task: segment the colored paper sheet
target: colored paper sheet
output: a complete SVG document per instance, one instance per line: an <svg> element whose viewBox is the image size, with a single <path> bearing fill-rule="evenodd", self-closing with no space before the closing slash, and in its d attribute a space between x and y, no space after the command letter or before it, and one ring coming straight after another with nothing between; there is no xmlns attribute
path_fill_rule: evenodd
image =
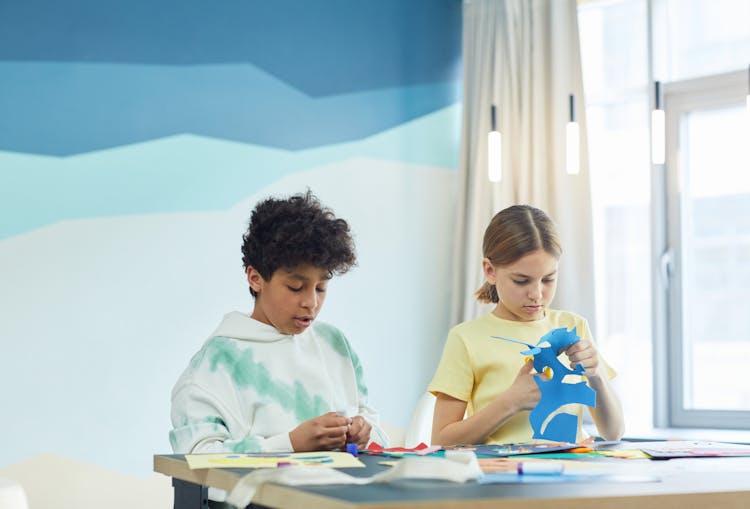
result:
<svg viewBox="0 0 750 509"><path fill-rule="evenodd" d="M630 447L636 447L651 457L657 459L702 457L719 457L750 456L750 445L704 441L660 441L656 442L630 443Z"/></svg>
<svg viewBox="0 0 750 509"><path fill-rule="evenodd" d="M398 462L398 460L387 460L385 461L381 461L377 463L380 465L392 467L395 466Z"/></svg>
<svg viewBox="0 0 750 509"><path fill-rule="evenodd" d="M342 452L323 451L323 452L276 454L232 453L208 454L194 454L184 455L191 469L216 468L276 468L282 466L291 466L296 465L330 467L335 468L365 468L364 464L356 458L350 454Z"/></svg>
<svg viewBox="0 0 750 509"><path fill-rule="evenodd" d="M650 457L641 450L633 449L614 449L610 450L595 451L596 456L597 455L622 459L647 459Z"/></svg>
<svg viewBox="0 0 750 509"><path fill-rule="evenodd" d="M538 483L552 484L567 483L618 483L635 482L639 483L648 482L658 482L662 479L656 476L644 475L632 475L584 474L538 475L503 473L493 473L485 474L478 480L479 484L515 484Z"/></svg>
<svg viewBox="0 0 750 509"><path fill-rule="evenodd" d="M384 448L376 442L370 442L368 449L358 451L361 453L375 455L380 455L388 457L394 457L398 458L408 456L425 456L429 455L434 456L442 456L442 446L429 446L425 443L421 443L413 448L398 447Z"/></svg>
<svg viewBox="0 0 750 509"><path fill-rule="evenodd" d="M372 441L369 445L368 449L361 451L362 452L377 453L384 452L415 453L423 451L429 449L434 448L422 442L413 448L397 447L385 448L376 442Z"/></svg>
<svg viewBox="0 0 750 509"><path fill-rule="evenodd" d="M489 444L483 445L479 445L472 447L478 457L486 456L487 457L501 457L536 454L543 454L562 451L570 451L568 450L579 448L579 444L564 442L553 442L549 443L527 443L511 444L493 445Z"/></svg>

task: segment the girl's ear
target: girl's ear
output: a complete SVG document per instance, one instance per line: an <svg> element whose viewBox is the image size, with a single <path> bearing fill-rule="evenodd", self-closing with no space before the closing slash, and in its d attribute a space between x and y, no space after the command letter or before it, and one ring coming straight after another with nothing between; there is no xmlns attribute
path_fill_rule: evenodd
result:
<svg viewBox="0 0 750 509"><path fill-rule="evenodd" d="M248 266L246 270L247 280L250 287L255 293L260 293L265 282L265 281L259 272L251 266Z"/></svg>
<svg viewBox="0 0 750 509"><path fill-rule="evenodd" d="M483 258L482 263L483 270L485 278L490 285L496 285L496 275L495 268L491 262L488 258Z"/></svg>

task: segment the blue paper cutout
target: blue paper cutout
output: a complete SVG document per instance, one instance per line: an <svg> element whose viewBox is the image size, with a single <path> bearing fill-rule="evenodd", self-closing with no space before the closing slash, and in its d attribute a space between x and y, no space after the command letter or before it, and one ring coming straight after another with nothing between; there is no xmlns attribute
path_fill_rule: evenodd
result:
<svg viewBox="0 0 750 509"><path fill-rule="evenodd" d="M553 416L549 421L542 434L537 433L537 428L534 428L535 432L532 438L541 438L549 440L575 443L577 438L578 416L564 412L562 412ZM530 414L530 421L533 419Z"/></svg>
<svg viewBox="0 0 750 509"><path fill-rule="evenodd" d="M535 346L524 342L508 338L497 336L490 336L493 338L500 339L524 345L529 347L529 350L523 351L522 350L521 354L526 355L535 355L541 351L540 347L535 347Z"/></svg>
<svg viewBox="0 0 750 509"><path fill-rule="evenodd" d="M542 394L540 401L530 413L529 420L534 432L533 438L537 438L561 442L576 442L578 427L578 416L564 412L555 415L544 425L550 416L563 405L577 403L592 407L596 407L596 393L586 382L572 383L563 383L563 379L570 374L583 374L585 369L579 364L572 370L560 362L557 356L561 350L580 341L575 327L570 332L565 328L558 328L547 333L534 345L512 339L495 336L491 337L526 345L529 349L520 353L524 355L534 355L533 364L536 371L541 374L548 366L552 371L552 377L545 381L536 375L535 380ZM539 346L549 342L549 346Z"/></svg>

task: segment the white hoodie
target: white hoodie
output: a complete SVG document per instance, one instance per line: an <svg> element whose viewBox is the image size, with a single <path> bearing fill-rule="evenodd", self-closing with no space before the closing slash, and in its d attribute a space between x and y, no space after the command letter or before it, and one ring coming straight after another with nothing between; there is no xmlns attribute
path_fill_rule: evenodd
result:
<svg viewBox="0 0 750 509"><path fill-rule="evenodd" d="M299 335L287 335L242 313L233 312L226 315L219 326L193 358L173 389L171 416L173 429L169 434L174 453L292 451L288 433L301 423L330 411L342 412L349 417L360 415L372 425L371 440L385 446L389 440L378 424L378 415L366 402L367 393L359 360L344 335L335 327L317 322Z"/></svg>

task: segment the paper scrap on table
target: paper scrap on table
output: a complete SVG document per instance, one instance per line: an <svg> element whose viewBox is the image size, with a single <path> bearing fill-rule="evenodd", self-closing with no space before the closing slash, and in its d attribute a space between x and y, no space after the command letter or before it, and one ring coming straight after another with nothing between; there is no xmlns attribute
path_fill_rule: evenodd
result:
<svg viewBox="0 0 750 509"><path fill-rule="evenodd" d="M363 485L373 483L384 483L406 479L422 479L441 480L460 483L481 478L482 472L478 465L476 455L469 451L448 451L445 458L425 456L403 458L390 469L381 472L371 477L355 477L338 470L308 468L304 466L274 469L257 470L242 477L227 497L227 502L237 507L245 507L252 502L259 486L267 482L289 485L318 485L341 484Z"/></svg>
<svg viewBox="0 0 750 509"><path fill-rule="evenodd" d="M438 451L442 449L440 445L429 446L423 442L420 442L417 446L412 448L400 447L393 447L385 448L373 440L369 445L367 449L360 451L362 452L371 454L394 453L408 454L425 455Z"/></svg>
<svg viewBox="0 0 750 509"><path fill-rule="evenodd" d="M387 460L385 461L381 461L377 463L380 465L391 467L395 466L398 462L400 460Z"/></svg>
<svg viewBox="0 0 750 509"><path fill-rule="evenodd" d="M559 484L574 483L644 483L661 482L661 477L649 475L617 474L572 474L550 475L525 475L496 472L485 474L478 480L478 484L522 484L535 483L550 484L555 483Z"/></svg>
<svg viewBox="0 0 750 509"><path fill-rule="evenodd" d="M636 447L645 453L650 457L659 458L708 457L719 457L750 456L750 445L705 441L686 441L670 440L670 441L630 443L630 447Z"/></svg>
<svg viewBox="0 0 750 509"><path fill-rule="evenodd" d="M277 468L281 462L289 466L295 466L302 465L306 466L340 468L365 468L364 464L349 453L333 451L325 451L321 452L265 454L251 453L188 454L185 457L190 469L217 468Z"/></svg>

